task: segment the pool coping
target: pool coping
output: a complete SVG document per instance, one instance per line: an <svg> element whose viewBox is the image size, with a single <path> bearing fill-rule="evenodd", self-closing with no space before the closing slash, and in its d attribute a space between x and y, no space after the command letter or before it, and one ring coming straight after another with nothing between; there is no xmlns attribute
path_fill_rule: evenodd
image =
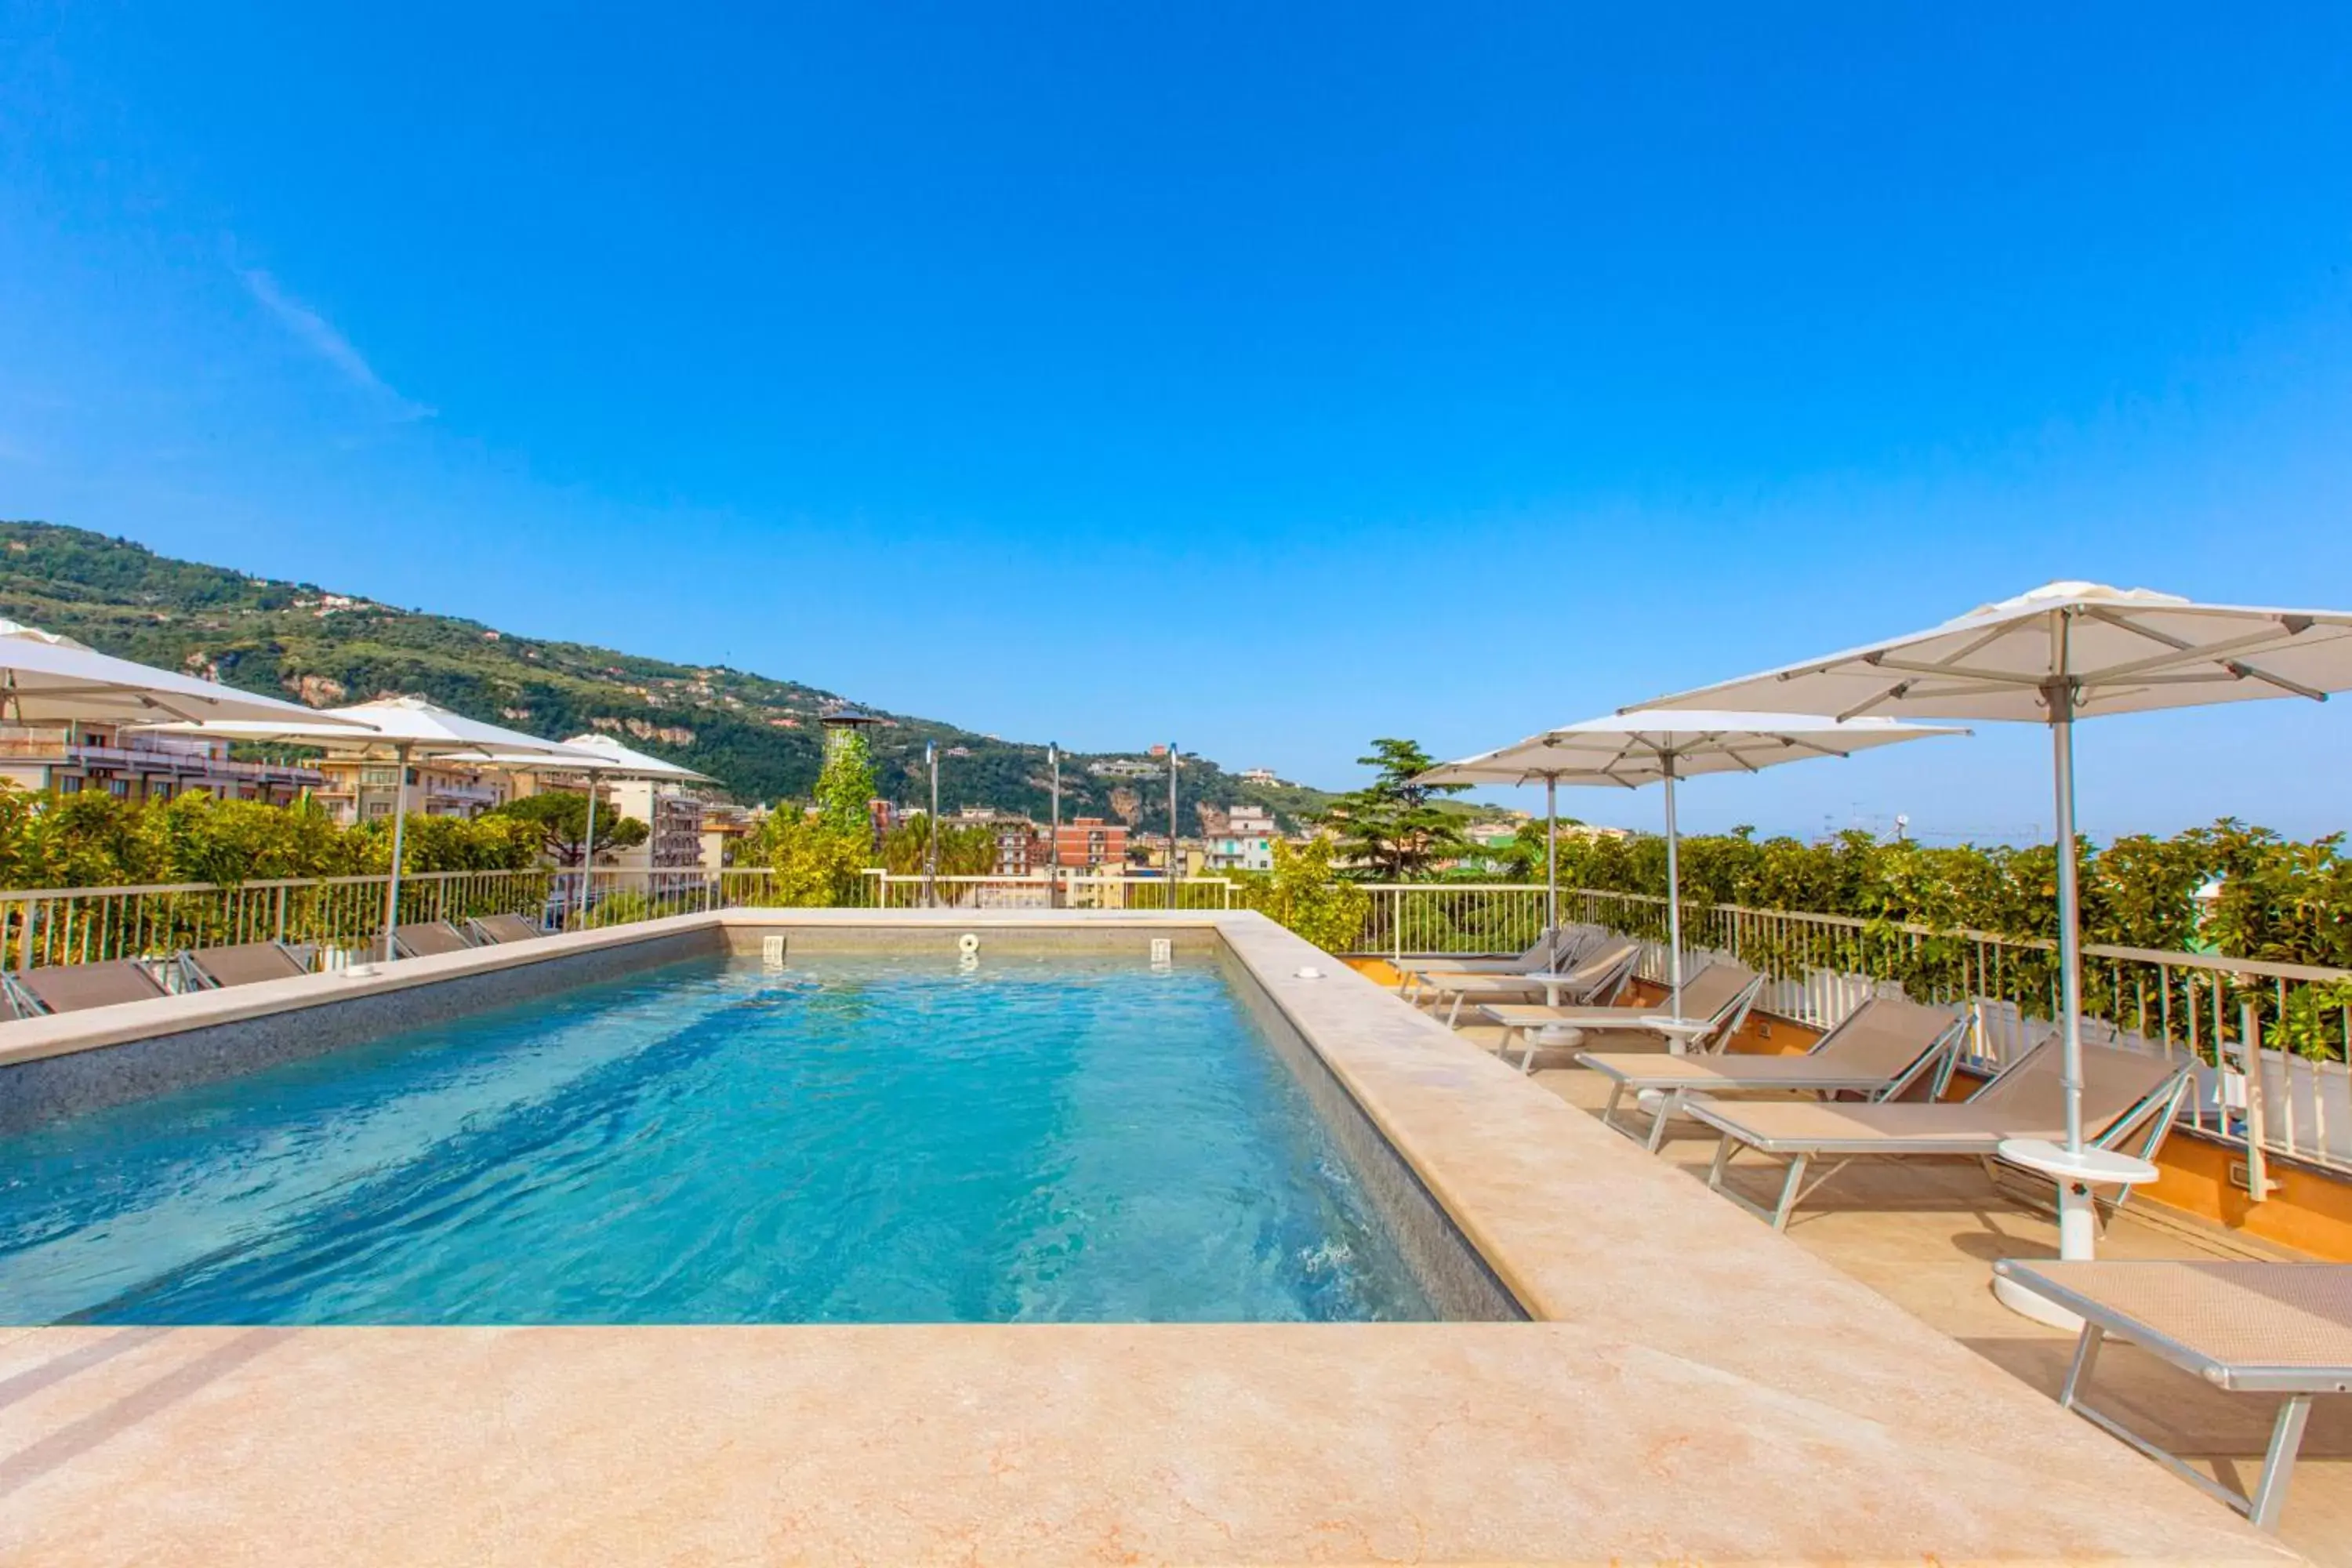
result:
<svg viewBox="0 0 2352 1568"><path fill-rule="evenodd" d="M181 1541L232 1555L298 1547L324 1491L362 1518L401 1498L462 1521L371 1546L387 1562L560 1557L601 1521L605 1557L662 1561L679 1542L652 1520L687 1525L709 1560L1320 1560L1579 1561L1656 1557L1863 1561L2296 1562L2294 1555L1884 1300L1278 926L1249 913L733 910L405 963L353 980L324 975L195 998L208 1025L690 929L1209 929L1313 1049L1534 1320L1528 1324L614 1329L21 1330L0 1344L0 1388L34 1391L0 1405L0 1450L45 1455L79 1421L109 1424L12 1489L0 1457L0 1544L47 1562L112 1561ZM0 1063L123 1042L153 1029L152 1017L81 1026L0 1039ZM508 1491L478 1497L468 1465L520 1470ZM392 1454L358 1409L405 1436ZM225 1444L238 1456L233 1476L205 1462ZM161 1405L141 1389L186 1387Z"/></svg>

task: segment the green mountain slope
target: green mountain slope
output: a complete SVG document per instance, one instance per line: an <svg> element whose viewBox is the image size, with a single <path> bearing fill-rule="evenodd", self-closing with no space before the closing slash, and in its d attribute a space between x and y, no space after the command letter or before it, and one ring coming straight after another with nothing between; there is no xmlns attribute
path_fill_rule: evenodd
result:
<svg viewBox="0 0 2352 1568"><path fill-rule="evenodd" d="M818 716L843 698L808 686L720 667L685 666L587 645L536 639L455 617L403 610L350 595L164 557L131 542L48 523L0 521L0 615L78 638L107 652L160 666L212 674L227 684L329 706L391 693L416 693L471 716L555 738L595 728L713 775L740 801L805 796L813 788L822 759ZM941 806L987 805L1045 816L1048 773L1044 747L999 741L941 722L888 713L869 733L884 795L916 804L929 793L921 758L927 740L941 747ZM1180 784L1185 831L1198 831L1197 805L1258 805L1292 825L1330 798L1311 787L1244 782L1207 762L1187 758ZM1123 784L1138 796L1143 826L1165 829L1165 784L1090 776L1088 763L1139 759L1130 753L1064 755L1063 814L1115 816L1113 791Z"/></svg>

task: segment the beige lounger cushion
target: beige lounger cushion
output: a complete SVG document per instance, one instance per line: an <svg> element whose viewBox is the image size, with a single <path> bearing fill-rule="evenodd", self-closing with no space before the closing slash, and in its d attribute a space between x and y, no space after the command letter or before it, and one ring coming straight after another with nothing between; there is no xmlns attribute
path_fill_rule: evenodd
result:
<svg viewBox="0 0 2352 1568"><path fill-rule="evenodd" d="M1670 1005L1663 998L1658 1003L1632 1007L1549 1007L1541 1005L1496 1006L1487 1009L1487 1016L1506 1024L1519 1027L1557 1025L1577 1027L1608 1027L1646 1016L1667 1016ZM1754 972L1737 964L1712 962L1684 982L1682 1014L1686 1018L1706 1019L1727 1007L1756 979Z"/></svg>
<svg viewBox="0 0 2352 1568"><path fill-rule="evenodd" d="M1482 974L1490 975L1530 973L1549 964L1557 947L1549 927L1537 942L1516 956L1497 959L1465 959L1443 961L1401 970L1407 975L1426 980L1431 976ZM1564 929L1561 943L1572 946L1581 940L1586 928L1570 926Z"/></svg>
<svg viewBox="0 0 2352 1568"><path fill-rule="evenodd" d="M495 941L500 943L536 939L546 934L522 916L509 913L477 917L474 923L484 931Z"/></svg>
<svg viewBox="0 0 2352 1568"><path fill-rule="evenodd" d="M1492 1005L1481 1009L1485 1016L1511 1029L1525 1031L1549 1026L1562 1026L1578 1030L1577 1046L1617 1037L1627 1043L1653 1045L1664 1055L1670 1043L1664 1032L1643 1026L1642 1018L1669 1016L1669 1004L1663 1002L1629 1007L1549 1007L1539 1004ZM1708 1020L1725 1013L1757 979L1755 972L1737 964L1713 962L1685 982L1683 1015L1686 1019ZM1525 1038L1530 1049L1542 1043Z"/></svg>
<svg viewBox="0 0 2352 1568"><path fill-rule="evenodd" d="M2352 1265L2313 1263L2157 1261L2034 1262L2033 1272L2210 1362L2236 1367L2336 1368L2352 1364Z"/></svg>
<svg viewBox="0 0 2352 1568"><path fill-rule="evenodd" d="M52 1013L65 1013L166 995L168 992L139 962L125 959L81 964L38 967L17 973L14 978Z"/></svg>
<svg viewBox="0 0 2352 1568"><path fill-rule="evenodd" d="M1633 1020L1649 1016L1662 1016L1661 1007L1648 1004L1553 1008L1540 1004L1493 1004L1480 1009L1488 1019L1510 1027L1533 1028L1555 1025L1583 1029L1601 1029L1631 1026Z"/></svg>
<svg viewBox="0 0 2352 1568"><path fill-rule="evenodd" d="M2012 1115L1969 1104L1778 1102L1756 1104L1693 1106L1693 1110L1741 1141L1769 1152L1865 1149L1873 1145L1937 1145L1957 1153L1990 1152L2008 1138L2054 1138L2063 1128L2021 1121Z"/></svg>
<svg viewBox="0 0 2352 1568"><path fill-rule="evenodd" d="M2047 1042L1965 1102L1927 1104L1694 1103L1692 1111L1736 1139L1770 1152L1820 1150L1840 1152L1866 1151L1872 1144L1931 1144L1960 1153L1989 1152L2006 1138L2062 1138L2065 1123L2059 1046ZM2114 1047L2085 1045L2083 1124L2088 1136L2098 1137L2175 1075L2179 1065L2156 1056Z"/></svg>
<svg viewBox="0 0 2352 1568"><path fill-rule="evenodd" d="M1664 1056L1650 1053L1585 1053L1578 1058L1583 1065L1641 1086L1706 1091L1709 1087L1801 1089L1817 1081L1887 1083L1912 1068L1955 1026L1954 1013L1895 997L1879 997L1868 1003L1810 1052L1800 1056Z"/></svg>
<svg viewBox="0 0 2352 1568"><path fill-rule="evenodd" d="M310 972L291 952L272 941L192 951L188 957L205 977L225 987L299 976Z"/></svg>
<svg viewBox="0 0 2352 1568"><path fill-rule="evenodd" d="M461 932L446 921L424 921L399 925L394 928L394 934L399 947L411 956L424 956L469 951L471 947Z"/></svg>
<svg viewBox="0 0 2352 1568"><path fill-rule="evenodd" d="M1734 1089L1806 1089L1826 1080L1838 1085L1884 1083L1904 1069L1900 1066L1884 1073L1810 1056L1715 1055L1677 1056L1651 1052L1589 1052L1579 1055L1579 1063L1635 1086L1700 1092Z"/></svg>

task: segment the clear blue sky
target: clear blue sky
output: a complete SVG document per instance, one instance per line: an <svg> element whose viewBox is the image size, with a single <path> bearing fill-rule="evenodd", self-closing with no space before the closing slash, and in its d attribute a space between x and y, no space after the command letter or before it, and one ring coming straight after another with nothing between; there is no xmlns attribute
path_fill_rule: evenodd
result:
<svg viewBox="0 0 2352 1568"><path fill-rule="evenodd" d="M0 0L0 510L122 532L162 550L678 659L725 661L1013 736L1105 748L1161 740L1336 784L1375 733L1465 752L1673 689L1909 628L2063 575L2263 602L2352 605L2352 11L2343 6L1636 8L839 5L739 16L672 8L10 6ZM2227 811L2303 833L2347 826L2352 701L2115 721L2084 732L2084 818L2091 830L2167 829ZM1692 788L1693 821L1797 829L1903 810L1926 832L2019 833L2048 821L2042 737L2019 731ZM1596 819L1652 822L1654 797L1580 801Z"/></svg>

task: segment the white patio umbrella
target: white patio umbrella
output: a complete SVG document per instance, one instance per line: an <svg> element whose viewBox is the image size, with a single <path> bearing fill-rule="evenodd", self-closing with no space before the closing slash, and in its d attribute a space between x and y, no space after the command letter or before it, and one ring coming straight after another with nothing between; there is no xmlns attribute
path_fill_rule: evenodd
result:
<svg viewBox="0 0 2352 1568"><path fill-rule="evenodd" d="M0 618L0 719L30 723L93 721L144 724L163 721L320 719L318 712L292 702L250 693L209 680L101 654L74 639ZM341 732L364 732L361 721L327 719L321 721Z"/></svg>
<svg viewBox="0 0 2352 1568"><path fill-rule="evenodd" d="M2208 605L2150 591L2062 581L1969 613L1937 627L1657 700L1647 710L1701 710L1734 705L1829 710L1847 717L1899 715L2037 722L2049 726L2053 741L2065 1097L2065 1161L2044 1163L2060 1180L2062 1257L2092 1257L2095 1225L2085 1178L2110 1175L2113 1163L2084 1151L2081 1108L2080 943L2072 731L2078 718L2275 697L2323 700L2327 692L2352 689L2352 613Z"/></svg>
<svg viewBox="0 0 2352 1568"><path fill-rule="evenodd" d="M490 756L482 759L487 765L549 772L578 773L588 776L586 830L583 837L581 910L583 921L588 908L595 833L596 781L599 777L644 779L684 783L715 783L709 776L674 763L627 748L610 737L592 731L570 738L562 743L567 754L561 759L515 753Z"/></svg>
<svg viewBox="0 0 2352 1568"><path fill-rule="evenodd" d="M199 723L154 724L160 731L314 746L342 756L391 758L397 764L391 870L387 889L383 940L385 959L393 957L393 926L396 924L410 768L415 759L473 759L486 762L495 755L529 755L578 766L593 753L576 753L555 742L471 719L417 697L404 695L317 712L295 709L298 717L286 720L208 720Z"/></svg>
<svg viewBox="0 0 2352 1568"><path fill-rule="evenodd" d="M1547 793L1548 909L1552 925L1558 924L1556 790L1560 784L1635 788L1663 783L1667 862L1671 1016L1680 1019L1683 972L1675 784L1680 779L1717 773L1753 773L1778 763L1852 753L1895 743L1968 731L1873 718L1849 720L1790 713L1631 710L1549 731L1506 748L1439 766L1417 776L1422 783L1546 784Z"/></svg>

